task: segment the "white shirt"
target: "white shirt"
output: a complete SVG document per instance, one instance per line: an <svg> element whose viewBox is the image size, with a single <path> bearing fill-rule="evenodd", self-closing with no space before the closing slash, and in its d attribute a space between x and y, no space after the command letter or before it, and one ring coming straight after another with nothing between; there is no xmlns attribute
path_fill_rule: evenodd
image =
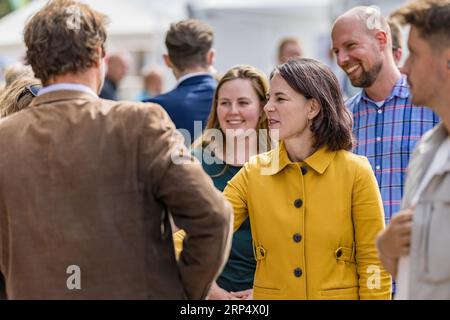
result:
<svg viewBox="0 0 450 320"><path fill-rule="evenodd" d="M415 206L417 204L421 194L426 188L434 176L442 173L442 171L447 162L450 161L450 137L448 137L441 145L437 151L435 156L432 162L420 184L412 200L412 206ZM409 285L410 257L408 256L401 256L398 263L397 282L397 293L395 299L398 300L408 300Z"/></svg>
<svg viewBox="0 0 450 320"><path fill-rule="evenodd" d="M385 101L386 100L381 100L383 101L377 101L373 102L378 106L376 107L380 108L384 105Z"/></svg>
<svg viewBox="0 0 450 320"><path fill-rule="evenodd" d="M48 93L52 92L65 90L78 91L85 92L92 95L96 97L98 97L98 96L92 89L87 86L81 84L67 83L58 83L56 84L50 85L43 88L39 90L38 95L39 96Z"/></svg>

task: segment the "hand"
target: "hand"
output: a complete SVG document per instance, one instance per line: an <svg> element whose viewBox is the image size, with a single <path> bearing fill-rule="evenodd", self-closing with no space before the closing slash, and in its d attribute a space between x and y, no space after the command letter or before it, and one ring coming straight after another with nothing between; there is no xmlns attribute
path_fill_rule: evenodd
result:
<svg viewBox="0 0 450 320"><path fill-rule="evenodd" d="M231 292L231 296L232 294L234 298L241 300L253 300L253 289L249 289L245 290L237 292Z"/></svg>
<svg viewBox="0 0 450 320"><path fill-rule="evenodd" d="M230 300L234 299L234 296L232 294L225 290L219 287L216 282L213 282L213 283L208 294L207 300Z"/></svg>
<svg viewBox="0 0 450 320"><path fill-rule="evenodd" d="M410 250L411 236L412 222L413 212L415 208L412 208L401 211L391 219L391 221L387 228L378 236L377 242L380 255L390 259L397 259L402 256L408 255Z"/></svg>

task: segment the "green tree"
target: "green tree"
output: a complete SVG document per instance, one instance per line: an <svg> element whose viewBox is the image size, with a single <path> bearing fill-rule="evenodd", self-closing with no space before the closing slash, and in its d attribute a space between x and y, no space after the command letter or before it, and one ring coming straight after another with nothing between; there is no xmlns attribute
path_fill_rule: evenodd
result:
<svg viewBox="0 0 450 320"><path fill-rule="evenodd" d="M12 10L11 4L10 4L9 0L0 0L0 18L11 12Z"/></svg>

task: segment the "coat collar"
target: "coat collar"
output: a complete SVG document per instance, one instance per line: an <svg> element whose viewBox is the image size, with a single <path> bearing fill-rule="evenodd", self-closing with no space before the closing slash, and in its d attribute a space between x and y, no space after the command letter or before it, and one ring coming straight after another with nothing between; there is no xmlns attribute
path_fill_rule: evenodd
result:
<svg viewBox="0 0 450 320"><path fill-rule="evenodd" d="M43 94L34 98L31 103L29 107L36 107L40 105L45 104L75 99L80 100L100 100L91 94L82 91L68 90L58 90L60 91L55 91Z"/></svg>
<svg viewBox="0 0 450 320"><path fill-rule="evenodd" d="M432 129L423 137L422 141L419 145L418 152L423 155L431 150L434 150L431 152L433 156L442 143L449 135L445 126L443 122L440 122L436 127Z"/></svg>
<svg viewBox="0 0 450 320"><path fill-rule="evenodd" d="M408 98L410 93L409 90L409 86L407 82L407 78L403 74L393 87L390 96L385 99L386 102L391 100L395 97L401 98L402 99L406 99ZM375 103L372 99L368 97L365 91L366 90L361 90L359 94L355 97L357 104L359 104L361 99L365 100L366 102L370 102Z"/></svg>
<svg viewBox="0 0 450 320"><path fill-rule="evenodd" d="M206 82L215 82L215 81L214 77L210 74L206 73L199 73L197 74L187 75L184 77L179 79L177 85L177 87L196 85Z"/></svg>
<svg viewBox="0 0 450 320"><path fill-rule="evenodd" d="M282 171L286 167L295 163L290 160L283 140L273 151L267 154L265 158L262 159L262 164L265 166L270 166L271 170L267 173L270 175L274 175ZM337 151L329 151L327 147L323 146L303 161L305 163L318 173L323 174L326 170L334 158Z"/></svg>

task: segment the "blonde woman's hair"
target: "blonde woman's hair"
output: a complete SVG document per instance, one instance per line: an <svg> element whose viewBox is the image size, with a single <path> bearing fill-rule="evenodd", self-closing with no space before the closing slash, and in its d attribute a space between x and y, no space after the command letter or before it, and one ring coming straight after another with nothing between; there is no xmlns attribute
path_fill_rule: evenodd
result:
<svg viewBox="0 0 450 320"><path fill-rule="evenodd" d="M34 96L27 87L32 86L40 86L41 82L35 78L23 77L15 80L4 88L0 95L0 118L6 117L11 114L27 108L30 104L34 97Z"/></svg>

